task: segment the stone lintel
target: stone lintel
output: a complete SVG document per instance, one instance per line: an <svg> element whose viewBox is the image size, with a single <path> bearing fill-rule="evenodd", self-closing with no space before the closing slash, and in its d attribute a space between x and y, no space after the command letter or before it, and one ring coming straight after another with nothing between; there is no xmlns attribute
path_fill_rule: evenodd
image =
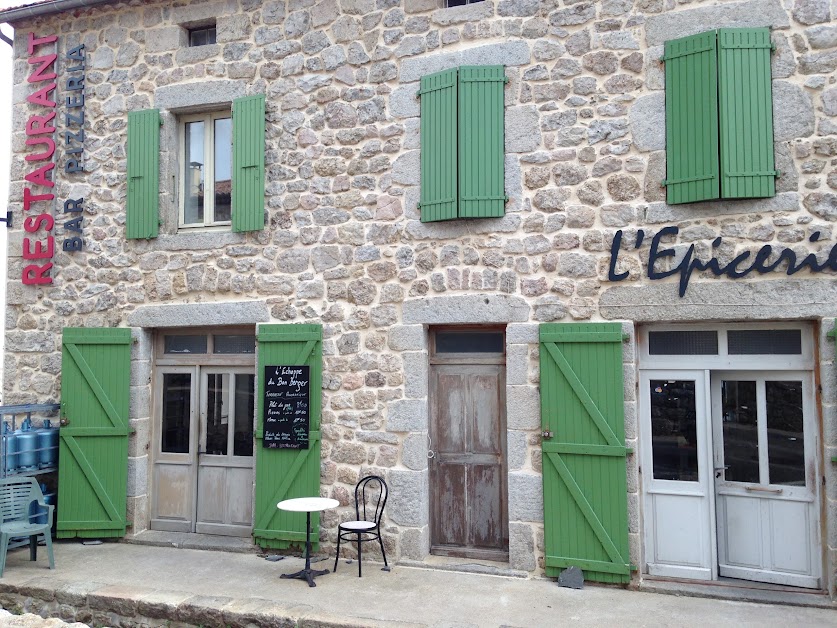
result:
<svg viewBox="0 0 837 628"><path fill-rule="evenodd" d="M219 105L225 104L229 105L234 99L246 96L246 82L238 80L216 80L190 83L168 85L155 89L154 100L155 107L171 110L205 110L215 108Z"/></svg>
<svg viewBox="0 0 837 628"><path fill-rule="evenodd" d="M402 307L403 323L440 324L497 323L525 322L529 319L530 307L521 297L495 294L483 294L479 295L460 295L432 297L405 301Z"/></svg>
<svg viewBox="0 0 837 628"><path fill-rule="evenodd" d="M460 51L429 55L424 55L402 61L399 79L401 83L417 81L423 76L462 65L494 65L515 66L527 64L530 60L531 52L527 42L518 40L504 43L493 44L475 47Z"/></svg>
<svg viewBox="0 0 837 628"><path fill-rule="evenodd" d="M758 281L719 279L691 282L684 297L679 298L677 277L672 277L670 281L642 286L614 286L603 292L599 304L601 317L609 320L628 319L638 323L647 322L758 320L791 320L814 319L835 314L833 305L837 300L837 281L830 279L771 279L767 275Z"/></svg>
<svg viewBox="0 0 837 628"><path fill-rule="evenodd" d="M775 28L789 27L788 15L779 0L750 0L741 2L728 2L678 11L670 11L647 18L645 30L647 46L662 44L668 40L692 35L716 28L751 27L760 27L771 26Z"/></svg>
<svg viewBox="0 0 837 628"><path fill-rule="evenodd" d="M169 328L207 326L252 325L270 320L268 307L264 301L242 301L236 302L187 304L177 304L146 306L139 307L128 316L128 324L133 327L154 328Z"/></svg>

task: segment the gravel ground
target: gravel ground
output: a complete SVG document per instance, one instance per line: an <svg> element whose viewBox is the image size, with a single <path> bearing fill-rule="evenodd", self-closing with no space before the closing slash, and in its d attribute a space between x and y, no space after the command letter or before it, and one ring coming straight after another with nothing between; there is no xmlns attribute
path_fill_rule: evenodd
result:
<svg viewBox="0 0 837 628"><path fill-rule="evenodd" d="M5 610L0 609L0 627L29 628L57 628L61 627L80 628L90 628L86 625L81 623L67 623L59 619L46 619L34 614L15 615Z"/></svg>

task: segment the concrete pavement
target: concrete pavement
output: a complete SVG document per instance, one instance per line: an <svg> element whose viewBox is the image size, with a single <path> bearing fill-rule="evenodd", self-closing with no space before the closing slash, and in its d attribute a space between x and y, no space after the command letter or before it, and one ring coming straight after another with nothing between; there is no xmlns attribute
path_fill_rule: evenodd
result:
<svg viewBox="0 0 837 628"><path fill-rule="evenodd" d="M48 570L43 547L36 563L29 562L27 549L11 552L0 586L0 604L96 625L311 626L387 626L457 628L491 626L537 627L569 624L579 626L837 626L837 611L830 608L804 608L656 594L588 584L583 591L559 588L552 580L492 576L393 565L390 572L381 571L381 564L364 561L363 578L357 579L357 565L341 560L337 573L319 577L315 589L298 580L281 580L278 575L299 570L304 562L296 556L270 563L258 555L116 543L88 546L73 541L55 544L56 570ZM333 558L317 563L315 568L333 568Z"/></svg>

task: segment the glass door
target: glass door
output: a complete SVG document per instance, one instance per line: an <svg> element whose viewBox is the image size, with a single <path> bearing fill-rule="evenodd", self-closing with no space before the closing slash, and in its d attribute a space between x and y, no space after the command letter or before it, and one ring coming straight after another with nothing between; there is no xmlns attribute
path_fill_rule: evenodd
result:
<svg viewBox="0 0 837 628"><path fill-rule="evenodd" d="M711 523L712 517L710 431L707 409L706 371L642 371L640 382L640 404L643 414L641 438L642 444L641 470L645 492L645 538L647 569L650 575L712 580L713 574Z"/></svg>
<svg viewBox="0 0 837 628"><path fill-rule="evenodd" d="M159 412L159 435L155 440L156 448L155 457L151 525L152 529L168 531L185 532L194 532L194 465L196 449L194 440L197 432L194 428L198 402L196 387L197 371L196 367L168 366L159 369L156 378L156 387L160 391Z"/></svg>
<svg viewBox="0 0 837 628"><path fill-rule="evenodd" d="M815 423L813 419L813 381L809 372L782 372L766 374L762 372L721 372L712 375L712 404L714 443L714 486L716 501L719 575L801 587L818 588L820 568L816 504Z"/></svg>
<svg viewBox="0 0 837 628"><path fill-rule="evenodd" d="M198 446L197 511L196 532L237 536L250 536L252 529L253 470L253 436L255 393L255 377L250 369L225 369L204 367L201 371L201 401Z"/></svg>

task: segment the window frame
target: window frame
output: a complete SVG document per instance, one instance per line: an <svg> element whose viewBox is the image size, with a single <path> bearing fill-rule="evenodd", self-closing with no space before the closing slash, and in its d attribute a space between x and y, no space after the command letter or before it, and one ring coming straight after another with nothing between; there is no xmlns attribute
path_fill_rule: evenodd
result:
<svg viewBox="0 0 837 628"><path fill-rule="evenodd" d="M232 189L233 169L232 161L233 157L232 142L235 133L232 123L232 109L225 109L208 112L182 115L177 117L178 129L178 143L179 161L181 165L179 169L178 202L178 216L177 227L178 231L218 227L232 227L232 219L221 221L215 220L215 195L204 194L203 223L185 223L185 209L187 193L188 165L186 158L186 127L188 123L204 122L204 188L211 181L214 187L215 173L215 121L221 119L229 119L231 128L230 137L230 185ZM232 205L232 193L229 201Z"/></svg>
<svg viewBox="0 0 837 628"><path fill-rule="evenodd" d="M199 47L209 45L213 45L217 43L217 23L209 23L186 28L187 34L187 39L188 47ZM193 43L193 39L194 35L204 32L208 35L211 30L212 34L212 41L207 41L202 44L197 44Z"/></svg>

